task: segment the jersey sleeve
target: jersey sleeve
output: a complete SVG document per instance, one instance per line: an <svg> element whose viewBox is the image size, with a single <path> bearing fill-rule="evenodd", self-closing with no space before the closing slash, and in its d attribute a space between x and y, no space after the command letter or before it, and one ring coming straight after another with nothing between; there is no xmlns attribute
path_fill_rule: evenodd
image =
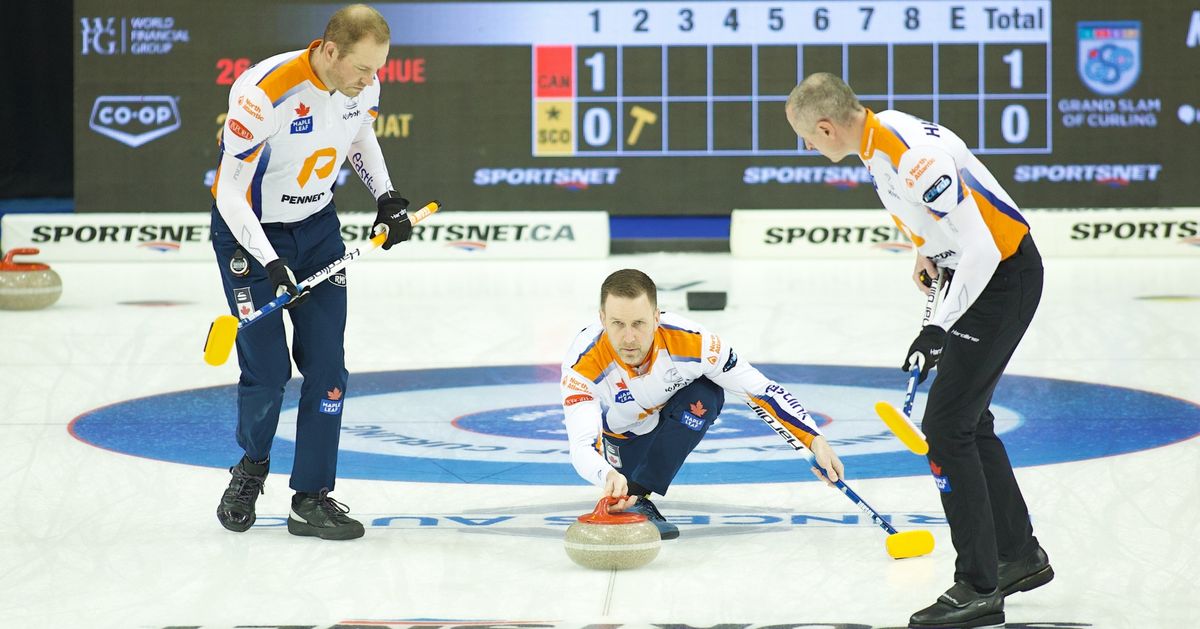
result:
<svg viewBox="0 0 1200 629"><path fill-rule="evenodd" d="M900 174L905 177L905 188L910 202L922 204L935 218L938 227L957 240L962 249L953 280L947 289L941 305L929 323L949 331L985 289L1000 261L1001 255L993 235L983 218L977 203L962 180L961 172L950 155L937 147L919 146L906 151L900 161Z"/></svg>
<svg viewBox="0 0 1200 629"><path fill-rule="evenodd" d="M213 195L219 212L241 246L264 265L278 257L265 235L251 198L251 185L256 175L265 165L268 138L274 134L275 121L273 107L262 90L256 86L231 91L229 106L221 137L221 162L213 188Z"/></svg>
<svg viewBox="0 0 1200 629"><path fill-rule="evenodd" d="M362 124L351 145L349 159L352 167L371 193L373 198L377 199L386 192L394 189L374 129L374 124L379 112L379 100L380 92L378 80L362 94L367 99L363 104L367 107L368 115L363 117Z"/></svg>
<svg viewBox="0 0 1200 629"><path fill-rule="evenodd" d="M748 404L757 415L778 431L782 429L808 447L821 432L799 400L782 386L767 377L746 361L739 358L733 348L724 343L715 335L705 332L702 360L706 367L704 375L727 391L739 397Z"/></svg>
<svg viewBox="0 0 1200 629"><path fill-rule="evenodd" d="M594 485L603 487L608 473L614 469L598 451L600 435L603 429L602 410L596 385L574 368L588 344L586 329L576 340L563 363L560 384L560 394L568 440L571 463L581 478Z"/></svg>

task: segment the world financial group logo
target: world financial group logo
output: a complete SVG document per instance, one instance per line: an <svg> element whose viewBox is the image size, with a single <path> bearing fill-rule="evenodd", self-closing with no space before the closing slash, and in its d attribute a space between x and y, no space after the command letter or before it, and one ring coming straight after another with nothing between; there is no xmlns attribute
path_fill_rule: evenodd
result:
<svg viewBox="0 0 1200 629"><path fill-rule="evenodd" d="M89 119L89 126L93 131L134 148L171 133L181 127L181 119L175 97L162 95L125 95L121 96L100 96L96 98Z"/></svg>
<svg viewBox="0 0 1200 629"><path fill-rule="evenodd" d="M1078 73L1083 83L1095 93L1110 96L1120 94L1131 88L1138 80L1141 68L1140 49L1140 39L1141 25L1139 21L1122 21L1118 22L1081 22L1077 23L1078 47Z"/></svg>
<svg viewBox="0 0 1200 629"><path fill-rule="evenodd" d="M81 55L86 56L94 54L103 56L122 55L165 55L170 53L177 44L189 43L189 30L177 28L174 17L111 17L81 17Z"/></svg>

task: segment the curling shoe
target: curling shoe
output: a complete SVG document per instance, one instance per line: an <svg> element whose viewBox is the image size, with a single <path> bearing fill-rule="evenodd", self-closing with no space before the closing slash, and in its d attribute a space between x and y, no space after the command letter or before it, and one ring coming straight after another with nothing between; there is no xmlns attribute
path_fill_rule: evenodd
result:
<svg viewBox="0 0 1200 629"><path fill-rule="evenodd" d="M972 586L959 582L942 594L934 604L912 615L908 625L910 629L973 629L978 628L1001 629L1005 626L1004 597L999 587L986 594L978 593Z"/></svg>
<svg viewBox="0 0 1200 629"><path fill-rule="evenodd" d="M293 496L287 525L289 533L300 536L313 536L328 540L347 540L364 536L364 528L361 523L347 516L349 509L343 504L329 497L327 488L316 494L298 492Z"/></svg>
<svg viewBox="0 0 1200 629"><path fill-rule="evenodd" d="M1053 579L1054 573L1044 550L1038 545L1035 551L1024 559L1010 562L999 561L998 578L1000 588L1006 597L1018 592L1029 591L1044 585Z"/></svg>
<svg viewBox="0 0 1200 629"><path fill-rule="evenodd" d="M630 507L625 510L627 512L639 513L645 516L648 521L656 526L659 532L661 540L667 540L679 538L679 529L676 525L669 523L652 502L645 496L639 496L637 501Z"/></svg>
<svg viewBox="0 0 1200 629"><path fill-rule="evenodd" d="M269 460L256 464L244 455L237 465L230 468L232 479L223 494L217 512L217 517L224 528L236 532L244 532L252 526L256 520L255 504L259 495L265 493L264 485L269 469Z"/></svg>

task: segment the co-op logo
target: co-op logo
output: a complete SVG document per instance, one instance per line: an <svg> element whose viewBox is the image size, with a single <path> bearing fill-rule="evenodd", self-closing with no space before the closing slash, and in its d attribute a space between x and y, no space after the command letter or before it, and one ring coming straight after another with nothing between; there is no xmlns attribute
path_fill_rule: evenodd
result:
<svg viewBox="0 0 1200 629"><path fill-rule="evenodd" d="M136 148L176 130L181 126L181 120L175 96L100 96L95 100L89 120L89 127L98 133L131 147Z"/></svg>

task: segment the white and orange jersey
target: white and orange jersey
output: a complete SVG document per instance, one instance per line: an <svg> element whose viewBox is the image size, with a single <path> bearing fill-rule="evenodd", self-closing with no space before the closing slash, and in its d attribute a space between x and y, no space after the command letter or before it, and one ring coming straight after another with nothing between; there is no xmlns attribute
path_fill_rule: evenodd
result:
<svg viewBox="0 0 1200 629"><path fill-rule="evenodd" d="M625 364L613 349L601 322L593 323L577 335L562 365L561 393L572 463L582 478L602 487L607 473L614 469L600 453L600 436L602 432L613 440L626 439L649 433L658 425L660 410L677 391L703 376L749 404L756 413L772 417L808 447L821 432L795 396L737 356L730 346L695 322L671 313L662 312L646 361L636 367Z"/></svg>
<svg viewBox="0 0 1200 629"><path fill-rule="evenodd" d="M892 109L875 114L868 109L859 156L872 175L878 194L897 225L912 240L919 254L932 259L939 267L955 269L954 279L931 323L949 330L987 285L999 262L1013 255L1029 230L1029 225L1010 196L957 135L944 127Z"/></svg>
<svg viewBox="0 0 1200 629"><path fill-rule="evenodd" d="M294 223L311 216L330 203L341 165L348 159L375 198L392 188L372 124L378 114L379 88L377 81L353 98L325 86L310 64L310 51L320 45L319 39L304 50L275 55L244 71L231 88L221 142L222 158L212 190L219 212L241 244L264 264L277 257L261 230L261 223Z"/></svg>

